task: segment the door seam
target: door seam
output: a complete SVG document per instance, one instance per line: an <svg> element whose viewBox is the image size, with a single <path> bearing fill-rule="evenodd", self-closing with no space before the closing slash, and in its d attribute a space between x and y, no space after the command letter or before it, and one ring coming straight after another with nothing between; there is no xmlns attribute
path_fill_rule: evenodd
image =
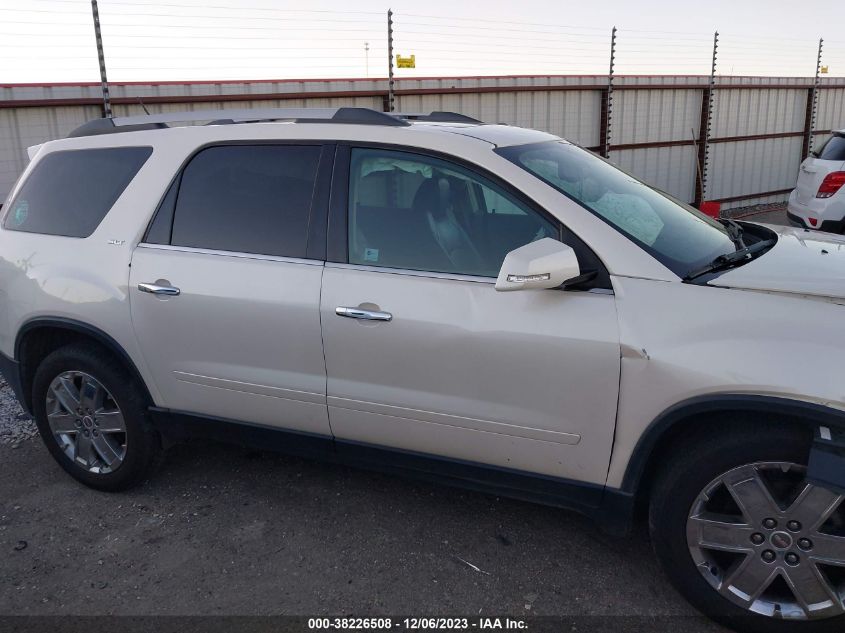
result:
<svg viewBox="0 0 845 633"><path fill-rule="evenodd" d="M331 424L331 413L328 404L328 370L327 366L324 333L322 318L323 314L323 307L322 298L324 283L324 279L326 268L324 261L321 270L318 307L318 314L321 342L321 348L324 364L324 392L327 421L330 434L333 439L336 437Z"/></svg>

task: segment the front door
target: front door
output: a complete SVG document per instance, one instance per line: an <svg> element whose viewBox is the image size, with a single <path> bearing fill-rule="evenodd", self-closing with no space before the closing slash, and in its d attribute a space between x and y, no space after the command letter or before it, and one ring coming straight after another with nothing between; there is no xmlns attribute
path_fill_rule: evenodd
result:
<svg viewBox="0 0 845 633"><path fill-rule="evenodd" d="M131 266L130 297L133 323L143 355L168 409L330 435L325 402L325 374L320 327L319 300L323 261L307 257L308 218L319 213L320 196L314 194L322 154L331 155L319 145L231 145L205 148L192 158L166 196L144 241L134 252Z"/></svg>
<svg viewBox="0 0 845 633"><path fill-rule="evenodd" d="M351 149L348 195L347 262L326 265L321 301L329 415L336 438L495 466L602 484L606 476L615 423L620 363L615 297L608 291L537 290L499 293L494 290L494 280L506 252L540 238L561 236L561 226L502 186L465 167L428 156L383 149Z"/></svg>

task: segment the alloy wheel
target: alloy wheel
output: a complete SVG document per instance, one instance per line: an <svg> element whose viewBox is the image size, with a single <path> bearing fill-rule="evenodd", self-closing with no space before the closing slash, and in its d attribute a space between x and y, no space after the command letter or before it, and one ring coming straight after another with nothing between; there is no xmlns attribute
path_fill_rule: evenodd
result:
<svg viewBox="0 0 845 633"><path fill-rule="evenodd" d="M833 617L845 613L845 510L842 495L805 481L806 467L788 462L761 462L741 466L724 473L710 482L693 502L687 521L687 539L690 555L705 580L726 599L751 612L773 617L802 620Z"/></svg>
<svg viewBox="0 0 845 633"><path fill-rule="evenodd" d="M91 473L100 474L110 473L119 468L126 456L126 428L123 414L109 391L95 377L80 371L65 371L54 378L50 384L46 398L47 421L56 441L63 452L75 465Z"/></svg>

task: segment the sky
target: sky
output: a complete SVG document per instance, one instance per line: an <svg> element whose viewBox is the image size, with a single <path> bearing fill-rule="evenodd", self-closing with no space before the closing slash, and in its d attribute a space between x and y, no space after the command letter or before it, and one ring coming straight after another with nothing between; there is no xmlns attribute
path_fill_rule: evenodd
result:
<svg viewBox="0 0 845 633"><path fill-rule="evenodd" d="M503 2L472 0L379 0L290 2L277 0L99 0L99 9L109 81L151 81L312 78L378 78L387 76L387 9L394 12L394 55L415 56L416 69L395 69L396 77L486 75L607 74L610 65L611 29L616 26L615 74L710 74L714 34L718 30L717 75L814 76L820 36L825 38L822 61L830 76L845 76L845 4L831 0L805 0L799 3L776 0L713 0L692 3L681 0L654 0L586 2L531 0ZM0 0L0 83L98 82L99 75L90 0Z"/></svg>

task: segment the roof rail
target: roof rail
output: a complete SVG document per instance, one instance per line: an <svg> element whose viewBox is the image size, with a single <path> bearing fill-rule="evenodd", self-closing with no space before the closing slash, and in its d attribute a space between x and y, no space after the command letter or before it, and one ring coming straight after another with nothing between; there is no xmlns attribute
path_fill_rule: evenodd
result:
<svg viewBox="0 0 845 633"><path fill-rule="evenodd" d="M433 111L429 113L391 113L395 117L405 120L437 122L449 122L468 123L483 124L483 121L460 113L445 111Z"/></svg>
<svg viewBox="0 0 845 633"><path fill-rule="evenodd" d="M167 128L169 123L182 123L209 122L216 124L281 121L339 123L393 126L409 126L407 121L389 114L366 108L354 107L341 107L339 108L278 108L256 109L204 110L182 112L171 112L158 114L98 119L87 122L71 132L68 137L76 137L145 130Z"/></svg>

